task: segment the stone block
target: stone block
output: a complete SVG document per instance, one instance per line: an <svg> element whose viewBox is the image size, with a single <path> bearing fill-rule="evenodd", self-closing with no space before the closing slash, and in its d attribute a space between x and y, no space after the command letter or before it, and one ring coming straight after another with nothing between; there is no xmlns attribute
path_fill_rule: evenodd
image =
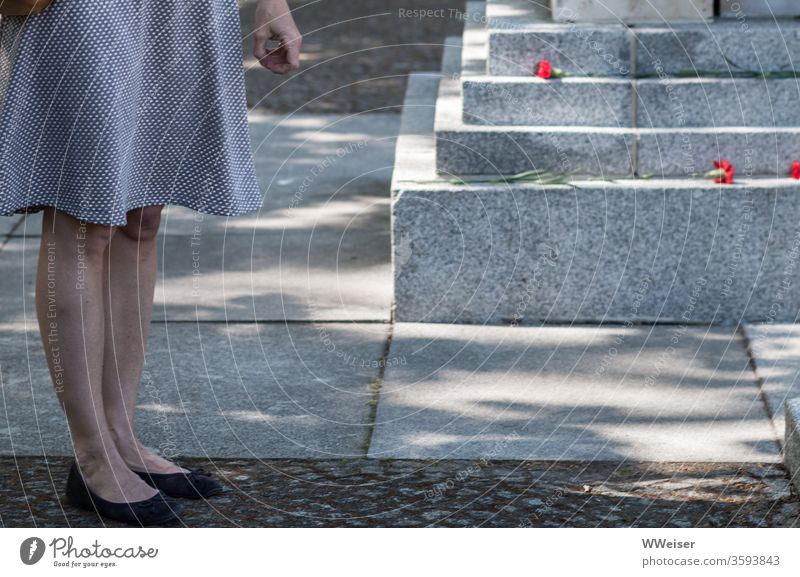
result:
<svg viewBox="0 0 800 577"><path fill-rule="evenodd" d="M660 80L639 80L635 84L638 99L637 112L637 126L641 128L658 127L787 127L800 127L800 115L796 112L800 98L800 87L796 79L731 78L725 79L703 78L681 78Z"/></svg>
<svg viewBox="0 0 800 577"><path fill-rule="evenodd" d="M793 322L800 304L800 285L791 281L797 270L796 247L800 240L800 185L795 181L745 181L729 186L688 179L604 182L590 181L572 183L574 187L524 184L408 186L395 202L393 218L396 319L401 321L454 323L647 321L694 323L735 323L775 318L776 322Z"/></svg>
<svg viewBox="0 0 800 577"><path fill-rule="evenodd" d="M470 44L486 44L482 57L489 62L483 69L492 75L511 76L526 76L533 75L540 59L548 59L553 65L569 74L580 76L595 74L609 76L625 76L630 74L631 44L627 28L621 24L554 23L549 9L536 2L525 0L490 1L484 8L482 3L468 3L472 10L482 18L471 18L465 22L465 51Z"/></svg>
<svg viewBox="0 0 800 577"><path fill-rule="evenodd" d="M633 92L630 81L619 79L571 78L544 80L537 78L526 79L520 78L476 77L464 80L462 85L464 122L470 124L499 125L560 126L617 127L631 127L633 122L632 102Z"/></svg>
<svg viewBox="0 0 800 577"><path fill-rule="evenodd" d="M463 121L460 82L446 78L440 82L435 128L437 169L440 173L454 175L498 174L510 175L533 169L543 170L557 174L594 174L620 176L632 174L633 134L631 129L594 127L526 126L506 126L500 130L492 126L466 125Z"/></svg>
<svg viewBox="0 0 800 577"><path fill-rule="evenodd" d="M721 0L720 7L720 15L725 18L767 17L765 18L800 16L800 4L795 0Z"/></svg>
<svg viewBox="0 0 800 577"><path fill-rule="evenodd" d="M694 74L700 76L710 73L715 74L792 71L797 65L797 55L800 51L800 22L793 20L762 21L750 20L742 22L718 20L711 24L677 24L667 27L648 26L631 29L636 38L636 74L657 76Z"/></svg>
<svg viewBox="0 0 800 577"><path fill-rule="evenodd" d="M736 168L739 176L761 176L775 178L785 178L790 175L792 162L797 160L797 153L800 149L800 131L794 128L682 128L678 129L642 129L638 131L637 160L637 174L641 176L684 177L705 173L713 169L713 161L721 159L730 160Z"/></svg>
<svg viewBox="0 0 800 577"><path fill-rule="evenodd" d="M713 17L714 13L714 0L555 0L551 0L553 16L556 21L622 21L626 22L688 20L701 20Z"/></svg>
<svg viewBox="0 0 800 577"><path fill-rule="evenodd" d="M493 75L526 76L533 75L540 60L547 59L554 66L569 74L577 76L599 75L612 76L628 76L631 72L630 61L631 57L629 36L626 27L611 25L602 26L537 24L518 30L493 30L489 32L488 47L488 72Z"/></svg>

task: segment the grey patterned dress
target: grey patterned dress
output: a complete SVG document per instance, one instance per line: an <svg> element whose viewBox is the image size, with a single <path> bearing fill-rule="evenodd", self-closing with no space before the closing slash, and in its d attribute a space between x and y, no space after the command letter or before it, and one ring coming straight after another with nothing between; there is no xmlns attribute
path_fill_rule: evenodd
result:
<svg viewBox="0 0 800 577"><path fill-rule="evenodd" d="M241 29L237 0L55 0L44 12L26 17L0 17L0 215L7 216L51 206L87 222L124 226L128 210L151 205L176 204L209 214L236 216L262 207L262 196L256 177L247 121Z"/></svg>

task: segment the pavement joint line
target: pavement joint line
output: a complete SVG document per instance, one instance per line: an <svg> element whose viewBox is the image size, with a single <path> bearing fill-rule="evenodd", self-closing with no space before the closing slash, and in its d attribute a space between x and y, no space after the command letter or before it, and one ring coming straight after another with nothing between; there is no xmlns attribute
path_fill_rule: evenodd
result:
<svg viewBox="0 0 800 577"><path fill-rule="evenodd" d="M291 319L269 320L236 320L214 319L184 319L172 320L152 319L152 324L216 324L235 325L270 324L376 324L392 324L391 321L378 319L355 320L349 319L326 319L322 320L310 319Z"/></svg>
<svg viewBox="0 0 800 577"><path fill-rule="evenodd" d="M389 323L389 330L384 345L382 354L379 360L378 373L377 377L370 382L369 386L371 394L368 402L370 410L368 417L368 421L365 427L365 438L362 444L362 454L364 458L368 458L369 453L377 420L377 410L381 391L385 376L386 368L390 354L393 334L394 323Z"/></svg>
<svg viewBox="0 0 800 577"><path fill-rule="evenodd" d="M779 453L783 455L783 444L781 440L781 435L775 424L775 416L770 408L764 388L764 381L759 372L757 363L750 339L743 325L738 325L737 331L741 336L742 341L748 361L749 366L752 372L762 405L768 417L773 434Z"/></svg>

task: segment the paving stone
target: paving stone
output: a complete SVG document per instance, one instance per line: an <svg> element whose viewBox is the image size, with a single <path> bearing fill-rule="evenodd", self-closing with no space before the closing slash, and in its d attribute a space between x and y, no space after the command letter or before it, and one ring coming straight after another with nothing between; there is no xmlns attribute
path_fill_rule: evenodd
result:
<svg viewBox="0 0 800 577"><path fill-rule="evenodd" d="M388 365L380 393L376 424L369 455L373 457L436 459L508 459L778 462L780 458L772 427L762 403L741 338L734 329L670 327L499 327L400 323L395 326L391 355L406 359L404 364Z"/></svg>
<svg viewBox="0 0 800 577"><path fill-rule="evenodd" d="M384 321L389 320L391 303L390 227L387 200L367 212L350 214L351 207L344 206L339 217L294 229L281 226L280 218L276 216L274 230L262 231L255 235L206 233L202 221L198 221L199 233L182 226L183 233L159 236L159 275L155 293L154 320L206 320L229 321L299 320ZM21 320L24 315L35 319L34 300L35 276L39 239L12 238L5 248L0 266L0 314L4 320Z"/></svg>
<svg viewBox="0 0 800 577"><path fill-rule="evenodd" d="M0 217L0 240L10 234L18 225L23 219L22 214L17 216L8 216Z"/></svg>
<svg viewBox="0 0 800 577"><path fill-rule="evenodd" d="M143 443L165 455L270 458L297 457L327 458L356 457L362 454L368 437L372 395L370 385L377 377L388 329L387 325L293 324L154 323L151 330L145 369L140 388L136 425ZM49 377L35 322L3 324L0 333L3 375L0 417L0 455L72 455L68 429Z"/></svg>
<svg viewBox="0 0 800 577"><path fill-rule="evenodd" d="M776 324L765 318L765 323L745 325L744 329L747 336L757 375L760 380L763 393L782 441L786 425L785 420L786 402L794 398L800 398L800 325L792 324ZM776 310L782 306L781 301L776 301ZM798 315L796 309L793 314Z"/></svg>
<svg viewBox="0 0 800 577"><path fill-rule="evenodd" d="M296 229L261 231L253 237L245 235L222 236L216 233L193 235L167 235L161 239L162 258L160 283L157 287L154 319L240 321L267 320L296 320L385 321L389 319L391 302L390 228L384 202L365 213L343 215L340 221L332 219Z"/></svg>
<svg viewBox="0 0 800 577"><path fill-rule="evenodd" d="M640 80L635 83L637 95L637 126L641 128L660 127L713 127L717 133L724 132L726 127L796 127L800 122L795 106L800 99L800 87L795 79L778 79L730 78L726 79L704 78L680 78L664 80Z"/></svg>
<svg viewBox="0 0 800 577"><path fill-rule="evenodd" d="M523 79L492 77L467 78L462 85L464 123L485 125L572 126L631 127L633 122L632 104L633 92L630 81L618 79L571 78L548 80L535 78Z"/></svg>
<svg viewBox="0 0 800 577"><path fill-rule="evenodd" d="M526 461L522 462L379 460L364 459L304 460L211 459L184 459L184 466L203 467L215 473L228 490L206 501L186 502L186 512L173 526L200 527L537 527L632 527L665 528L688 527L800 527L798 496L772 493L766 480L779 479L786 483L786 472L777 464L756 465L776 476L766 477L750 475L748 465L705 463L591 463ZM0 519L4 527L117 527L121 525L77 508L60 499L70 462L67 458L0 458Z"/></svg>

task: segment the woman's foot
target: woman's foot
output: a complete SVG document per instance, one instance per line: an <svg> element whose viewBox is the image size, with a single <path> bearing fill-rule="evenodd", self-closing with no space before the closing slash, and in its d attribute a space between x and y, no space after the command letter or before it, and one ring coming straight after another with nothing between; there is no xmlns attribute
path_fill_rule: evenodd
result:
<svg viewBox="0 0 800 577"><path fill-rule="evenodd" d="M143 480L126 466L119 454L105 455L98 456L76 453L76 461L78 470L86 485L92 492L103 499L116 503L135 502L150 499L159 492Z"/></svg>
<svg viewBox="0 0 800 577"><path fill-rule="evenodd" d="M143 445L136 438L132 441L117 441L117 447L123 460L131 471L145 472L156 474L188 473L189 471L158 455Z"/></svg>

